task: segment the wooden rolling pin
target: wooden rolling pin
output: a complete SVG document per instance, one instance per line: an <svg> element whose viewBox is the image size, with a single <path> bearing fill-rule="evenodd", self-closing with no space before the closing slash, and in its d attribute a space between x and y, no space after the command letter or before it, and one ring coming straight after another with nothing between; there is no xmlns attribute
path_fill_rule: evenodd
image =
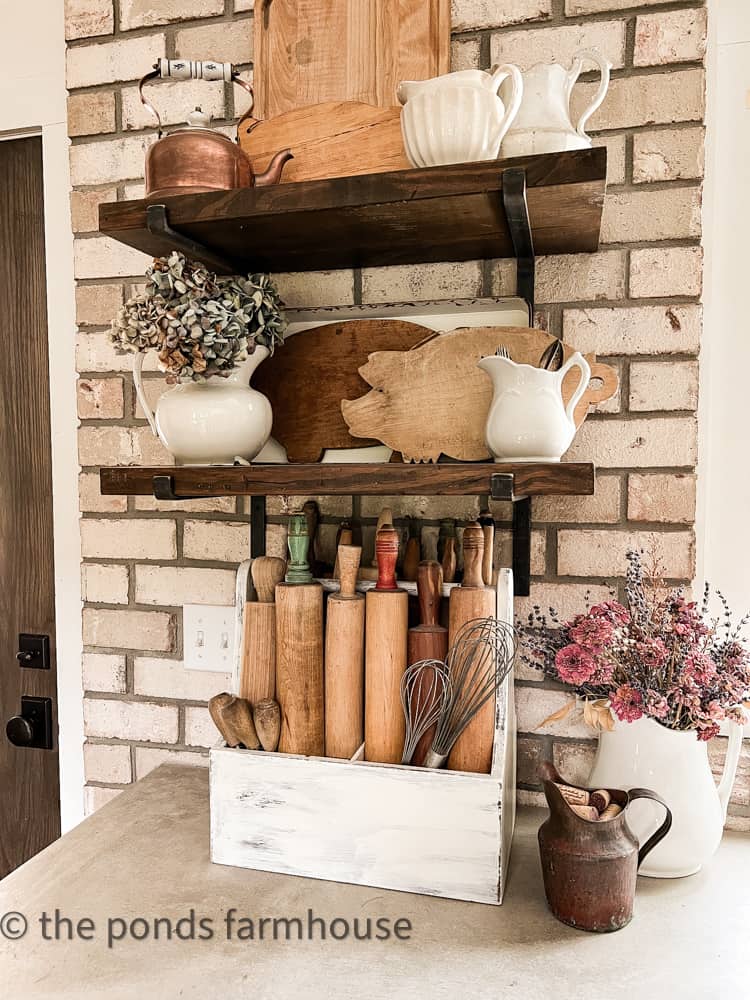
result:
<svg viewBox="0 0 750 1000"><path fill-rule="evenodd" d="M305 515L291 515L289 527L288 544L290 556L285 583L280 583L276 589L276 696L281 712L280 752L308 755L323 755L325 750L323 655L323 594L321 585L313 582L307 560L309 539Z"/></svg>
<svg viewBox="0 0 750 1000"><path fill-rule="evenodd" d="M420 619L419 625L408 630L407 661L408 665L427 659L445 660L448 648L448 629L438 623L443 582L442 569L439 562L426 560L419 563L417 571L417 585ZM421 766L432 742L435 726L432 726L420 739L411 760L412 764ZM428 674L422 681L428 687L430 678ZM418 698L422 692L420 687L414 693L414 697Z"/></svg>
<svg viewBox="0 0 750 1000"><path fill-rule="evenodd" d="M255 705L258 701L275 698L275 683L276 659L274 594L277 584L283 580L286 567L285 560L275 557L258 557L252 563L251 574L257 597L257 601L245 603L244 611L242 660L240 676L240 696Z"/></svg>
<svg viewBox="0 0 750 1000"><path fill-rule="evenodd" d="M365 760L399 764L402 755L405 736L405 722L400 700L400 682L406 667L408 620L408 594L396 586L395 570L399 544L398 532L391 525L379 529L376 538L376 556L378 564L377 586L366 594L365 712Z"/></svg>
<svg viewBox="0 0 750 1000"><path fill-rule="evenodd" d="M449 645L453 644L462 627L473 619L495 616L496 596L494 590L485 586L482 577L484 538L482 527L475 522L466 526L463 533L464 573L462 585L452 589L449 600ZM447 764L449 769L485 773L489 773L491 766L495 725L495 698L489 698L456 742L449 756Z"/></svg>
<svg viewBox="0 0 750 1000"><path fill-rule="evenodd" d="M364 658L365 602L364 595L355 593L357 576L362 548L349 545L339 545L337 559L340 576L340 590L329 597L327 604L325 658L325 754L329 757L350 759L362 743L364 736Z"/></svg>
<svg viewBox="0 0 750 1000"><path fill-rule="evenodd" d="M333 577L334 580L340 580L339 549L343 546L352 546L353 542L353 533L351 528L341 527L337 533L336 549L337 553L334 566Z"/></svg>

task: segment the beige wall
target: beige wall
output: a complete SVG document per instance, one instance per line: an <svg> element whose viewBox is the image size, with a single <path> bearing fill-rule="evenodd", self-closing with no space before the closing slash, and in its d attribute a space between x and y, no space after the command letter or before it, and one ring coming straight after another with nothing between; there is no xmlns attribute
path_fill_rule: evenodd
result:
<svg viewBox="0 0 750 1000"><path fill-rule="evenodd" d="M701 332L701 188L703 153L705 9L698 3L625 0L454 0L454 67L482 66L507 58L522 65L553 56L566 63L581 45L597 44L615 64L610 95L589 126L609 149L609 182L600 253L540 260L538 271L539 322L584 350L594 350L619 368L622 391L585 424L569 457L594 460L600 469L596 497L535 502L531 598L517 602L519 614L553 602L564 615L579 607L586 591L599 598L609 581L620 587L626 547L655 544L672 577L693 578L698 354ZM68 0L71 40L68 53L78 295L83 537L85 595L84 632L89 806L93 808L162 759L203 755L214 736L204 703L227 679L186 672L181 665L181 603L229 601L235 559L246 550L248 517L242 500L170 504L98 496L97 465L169 462L136 408L126 360L113 355L105 331L116 307L142 273L147 260L95 234L98 202L137 195L141 188L142 153L154 134L134 99L135 79L160 55L230 59L249 69L252 59L252 3L215 0L157 4L121 0L119 24L114 22L110 0ZM497 261L278 277L288 304L302 307L512 294L513 267ZM537 801L535 766L541 755L552 755L572 780L583 776L592 754L591 734L574 718L537 728L568 696L524 672L517 683L521 797ZM155 98L173 122L195 103L189 89L161 85ZM421 503L433 527L441 515L471 518L477 506L469 499ZM201 86L199 100L221 118L234 116L233 98ZM349 501L322 499L329 545L337 519L351 511ZM355 510L372 520L380 505L364 497ZM746 779L732 809L742 811L748 795ZM396 514L407 514L414 501L393 501ZM507 560L510 534L503 531L498 550ZM583 82L575 99L579 107L593 84ZM498 504L497 516L508 521L510 510ZM273 545L279 543L279 526L272 525Z"/></svg>

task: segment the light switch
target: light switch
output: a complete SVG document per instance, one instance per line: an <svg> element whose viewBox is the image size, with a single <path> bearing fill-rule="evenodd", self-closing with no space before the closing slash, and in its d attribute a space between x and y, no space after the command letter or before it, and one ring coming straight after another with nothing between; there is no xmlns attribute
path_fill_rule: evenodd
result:
<svg viewBox="0 0 750 1000"><path fill-rule="evenodd" d="M183 661L186 669L219 672L232 672L234 664L234 646L235 606L184 605L183 610L183 634L184 654Z"/></svg>

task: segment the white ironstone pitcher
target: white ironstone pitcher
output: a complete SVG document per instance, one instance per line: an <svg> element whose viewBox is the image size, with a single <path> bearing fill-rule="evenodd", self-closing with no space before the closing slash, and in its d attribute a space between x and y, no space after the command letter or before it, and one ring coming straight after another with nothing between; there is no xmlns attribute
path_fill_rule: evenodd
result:
<svg viewBox="0 0 750 1000"><path fill-rule="evenodd" d="M609 84L611 63L594 48L576 52L570 70L556 63L535 65L523 73L523 92L520 108L502 142L501 155L505 157L536 154L588 148L593 143L585 131L585 125L604 100ZM601 78L597 93L581 114L575 126L571 120L570 103L571 93L586 63L594 63L600 70ZM504 97L505 83L501 88L501 97Z"/></svg>

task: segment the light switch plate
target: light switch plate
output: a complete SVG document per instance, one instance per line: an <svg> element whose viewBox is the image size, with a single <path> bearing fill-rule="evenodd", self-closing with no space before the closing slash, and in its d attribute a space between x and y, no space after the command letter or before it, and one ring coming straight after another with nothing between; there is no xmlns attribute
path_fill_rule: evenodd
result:
<svg viewBox="0 0 750 1000"><path fill-rule="evenodd" d="M184 655L183 660L185 669L227 673L232 671L234 662L234 646L235 610L233 606L186 605L183 608L183 633Z"/></svg>

